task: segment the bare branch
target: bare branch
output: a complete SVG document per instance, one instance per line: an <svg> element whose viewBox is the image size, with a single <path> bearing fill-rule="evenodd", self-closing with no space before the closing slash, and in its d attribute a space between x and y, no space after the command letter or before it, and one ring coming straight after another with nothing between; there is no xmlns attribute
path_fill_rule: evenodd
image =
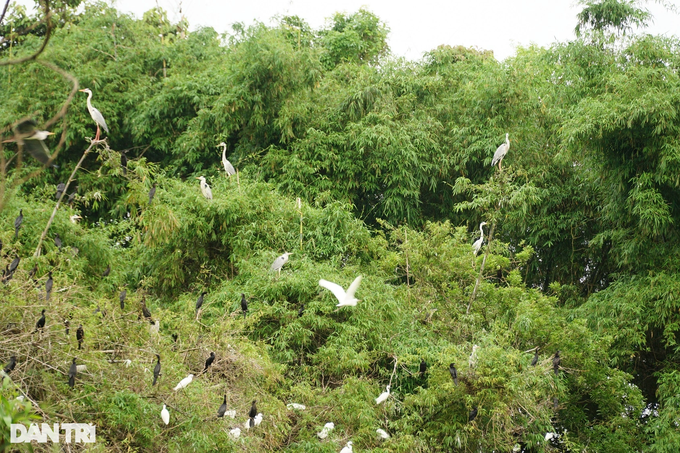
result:
<svg viewBox="0 0 680 453"><path fill-rule="evenodd" d="M6 2L2 12L2 14L0 14L0 24L1 24L4 18L9 6L10 0L6 0Z"/></svg>

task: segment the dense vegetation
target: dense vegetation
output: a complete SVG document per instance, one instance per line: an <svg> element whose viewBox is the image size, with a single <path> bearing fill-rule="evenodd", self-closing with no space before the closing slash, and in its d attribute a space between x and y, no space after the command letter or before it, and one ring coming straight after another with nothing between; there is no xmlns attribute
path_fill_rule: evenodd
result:
<svg viewBox="0 0 680 453"><path fill-rule="evenodd" d="M351 439L356 452L680 452L680 180L680 40L633 32L650 19L634 0L585 1L576 22L577 39L547 48L518 48L516 56L499 63L488 50L441 45L416 62L392 56L386 44L388 27L367 10L335 15L326 27L315 31L300 17L281 17L275 26L237 24L225 37L206 27L190 33L187 22L171 23L161 9L149 10L140 21L103 4L72 1L40 2L50 8L34 17L14 5L0 23L0 129L3 141L13 138L13 126L27 115L56 134L45 142L58 155L55 168L43 169L14 143L1 144L0 215L4 284L0 286L0 367L16 355L17 365L0 387L0 445L6 446L11 421L88 422L98 425L94 451L251 451L336 452ZM334 295L317 284L321 278L346 286L363 274L356 307L336 308ZM105 142L91 144L96 129L77 88L89 88L110 129ZM42 243L40 237L54 211L56 184L66 181L91 145ZM500 170L489 164L507 131L512 144ZM243 428L253 398L264 415L263 424L248 431ZM228 178L220 166L220 141L239 173ZM72 358L87 366L70 390L67 377ZM483 250L475 258L471 247L482 221L487 222ZM206 176L215 199L204 199L195 176ZM215 417L224 394L236 419ZM293 252L280 274L269 270L275 257ZM140 312L144 302L161 326L157 334ZM158 386L150 385L157 352L163 366ZM197 377L178 393L172 388L191 372ZM336 427L324 441L316 435L328 421ZM44 287L50 270L55 284L49 302ZM48 321L42 332L34 329L43 307ZM74 332L81 323L86 335L80 351ZM390 384L391 396L378 406L374 399ZM160 421L163 403L171 410L169 426ZM21 209L24 217L16 240L13 222ZM17 255L22 260L9 280L7 269ZM201 375L210 351L217 353L215 363ZM241 313L241 292L250 300L246 317ZM201 313L195 313L196 299L207 291ZM451 362L458 368L457 386L448 373ZM307 406L302 412L286 408L293 401ZM236 425L244 431L238 440L228 434ZM562 360L556 370L552 358L559 349ZM124 309L118 304L121 290L127 291ZM539 363L530 365L538 346ZM380 439L378 427L392 436ZM53 244L57 233L65 246Z"/></svg>

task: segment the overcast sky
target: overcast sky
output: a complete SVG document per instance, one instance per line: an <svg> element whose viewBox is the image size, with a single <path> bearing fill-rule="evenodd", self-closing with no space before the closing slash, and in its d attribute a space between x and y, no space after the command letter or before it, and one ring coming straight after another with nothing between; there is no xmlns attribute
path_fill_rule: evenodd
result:
<svg viewBox="0 0 680 453"><path fill-rule="evenodd" d="M555 42L562 42L573 39L577 13L583 8L574 0L426 0L409 1L381 0L339 0L333 1L301 0L113 0L113 4L120 10L141 17L143 13L157 5L167 10L170 20L177 21L185 15L192 30L199 26L209 26L221 33L230 30L230 25L236 22L252 23L254 19L271 25L271 18L277 15L298 15L317 29L336 12L353 13L363 6L378 16L390 29L389 44L393 54L411 59L419 59L424 52L431 50L442 44L472 46L493 51L497 59L501 60L514 54L517 46L526 46L533 43L546 47ZM647 31L654 34L680 35L680 16L667 12L661 7L650 1L647 6L654 16L654 23ZM665 0L674 4L680 9L680 0ZM23 3L31 0L19 0Z"/></svg>

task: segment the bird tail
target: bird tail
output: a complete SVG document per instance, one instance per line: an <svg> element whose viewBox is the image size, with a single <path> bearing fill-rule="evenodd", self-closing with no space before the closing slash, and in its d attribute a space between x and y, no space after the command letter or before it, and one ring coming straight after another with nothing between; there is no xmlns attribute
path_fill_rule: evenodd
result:
<svg viewBox="0 0 680 453"><path fill-rule="evenodd" d="M152 381L152 386L155 386L157 382L157 376L154 376L153 383Z"/></svg>
<svg viewBox="0 0 680 453"><path fill-rule="evenodd" d="M74 388L75 382L75 377L70 375L68 383L70 387L70 388Z"/></svg>

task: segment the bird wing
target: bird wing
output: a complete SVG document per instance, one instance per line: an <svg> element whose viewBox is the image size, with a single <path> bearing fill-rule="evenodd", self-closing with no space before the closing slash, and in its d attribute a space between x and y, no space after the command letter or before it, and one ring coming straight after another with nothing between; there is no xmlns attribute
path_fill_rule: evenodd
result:
<svg viewBox="0 0 680 453"><path fill-rule="evenodd" d="M99 110L94 107L92 107L91 112L90 111L92 117L95 121L98 124L109 134L109 130L105 120L103 116Z"/></svg>
<svg viewBox="0 0 680 453"><path fill-rule="evenodd" d="M340 303L344 302L346 294L343 288L339 285L335 283L323 279L319 280L319 285L331 291ZM356 287L355 290L356 292Z"/></svg>
<svg viewBox="0 0 680 453"><path fill-rule="evenodd" d="M494 154L494 156L492 162L492 166L493 166L501 160L505 155L508 151L509 147L508 147L507 143L504 143L499 146Z"/></svg>
<svg viewBox="0 0 680 453"><path fill-rule="evenodd" d="M360 274L352 283L347 290L346 295L347 299L353 299L355 298L355 294L362 280L362 276Z"/></svg>
<svg viewBox="0 0 680 453"><path fill-rule="evenodd" d="M24 147L30 154L34 158L42 164L46 165L51 157L49 151L47 147L43 141L38 139L24 139L23 142Z"/></svg>

